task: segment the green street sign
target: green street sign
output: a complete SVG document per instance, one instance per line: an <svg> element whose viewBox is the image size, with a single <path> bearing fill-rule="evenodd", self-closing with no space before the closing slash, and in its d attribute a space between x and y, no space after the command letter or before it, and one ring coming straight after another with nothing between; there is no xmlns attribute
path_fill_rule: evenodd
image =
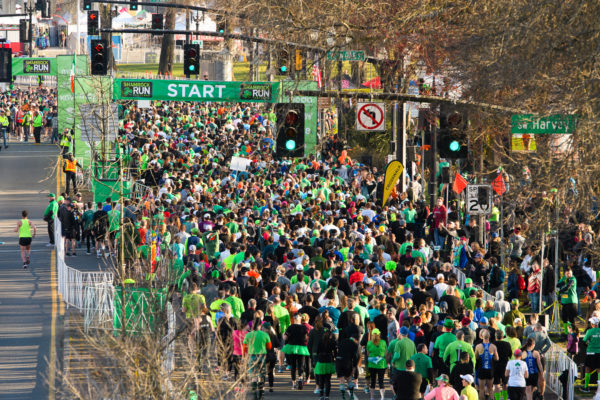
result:
<svg viewBox="0 0 600 400"><path fill-rule="evenodd" d="M239 102L275 102L279 95L279 82L245 82L213 81L173 80L127 79L113 79L113 95L115 99L146 100L189 101L216 101Z"/></svg>
<svg viewBox="0 0 600 400"><path fill-rule="evenodd" d="M351 51L327 51L327 59L331 61L365 61L365 51Z"/></svg>
<svg viewBox="0 0 600 400"><path fill-rule="evenodd" d="M570 134L574 132L575 129L576 115L552 115L545 117L541 117L530 114L512 115L512 134Z"/></svg>

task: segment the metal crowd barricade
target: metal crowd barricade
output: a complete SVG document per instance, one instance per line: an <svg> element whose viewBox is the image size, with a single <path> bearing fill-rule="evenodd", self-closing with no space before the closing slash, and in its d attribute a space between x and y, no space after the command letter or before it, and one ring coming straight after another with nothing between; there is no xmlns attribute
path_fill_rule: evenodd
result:
<svg viewBox="0 0 600 400"><path fill-rule="evenodd" d="M567 356L565 349L553 343L550 349L544 354L545 362L545 372L546 388L551 390L556 393L559 399L568 400L574 400L574 383L577 376L577 365L572 359ZM566 375L566 381L562 380L567 384L566 392L561 381L561 376L564 372ZM567 396L562 396L565 391Z"/></svg>
<svg viewBox="0 0 600 400"><path fill-rule="evenodd" d="M457 277L458 285L460 289L464 289L465 284L466 276L463 271L455 267L454 268L454 272Z"/></svg>
<svg viewBox="0 0 600 400"><path fill-rule="evenodd" d="M176 320L176 316L172 306L170 302L167 305L167 313L168 331L166 335L162 338L163 344L165 348L163 352L164 356L164 368L169 374L173 371L175 364L175 344Z"/></svg>
<svg viewBox="0 0 600 400"><path fill-rule="evenodd" d="M84 329L86 333L91 329L105 329L110 330L113 328L114 310L114 288L112 283L105 282L94 285L86 286L84 292Z"/></svg>

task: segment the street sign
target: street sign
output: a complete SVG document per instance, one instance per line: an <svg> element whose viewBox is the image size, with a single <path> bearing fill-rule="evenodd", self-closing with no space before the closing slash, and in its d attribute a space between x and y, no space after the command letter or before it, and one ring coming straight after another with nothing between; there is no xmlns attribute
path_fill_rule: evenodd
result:
<svg viewBox="0 0 600 400"><path fill-rule="evenodd" d="M512 134L569 134L574 133L576 117L575 115L552 115L545 117L534 116L533 114L517 114L512 116Z"/></svg>
<svg viewBox="0 0 600 400"><path fill-rule="evenodd" d="M327 51L327 59L331 61L365 61L365 51L357 51L347 50L345 51Z"/></svg>
<svg viewBox="0 0 600 400"><path fill-rule="evenodd" d="M493 194L491 185L467 185L467 213L471 215L482 215L491 214L493 206Z"/></svg>
<svg viewBox="0 0 600 400"><path fill-rule="evenodd" d="M318 109L326 109L331 108L331 98L329 97L319 97L317 103Z"/></svg>
<svg viewBox="0 0 600 400"><path fill-rule="evenodd" d="M385 131L385 103L382 102L378 103L357 103L356 130L367 131Z"/></svg>

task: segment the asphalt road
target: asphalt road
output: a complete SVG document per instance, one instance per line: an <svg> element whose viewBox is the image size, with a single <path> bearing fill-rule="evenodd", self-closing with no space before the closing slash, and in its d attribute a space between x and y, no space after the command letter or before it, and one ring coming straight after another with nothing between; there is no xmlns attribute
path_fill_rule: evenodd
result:
<svg viewBox="0 0 600 400"><path fill-rule="evenodd" d="M60 313L62 309L56 300L56 291L53 297L51 271L53 266L51 262L52 248L45 246L48 242L46 224L41 218L47 202L47 192L56 192L56 177L52 174L58 152L57 146L46 144L38 145L13 142L0 152L0 241L5 242L0 247L0 399L54 399L53 393L49 392L48 377L54 375L55 369L48 369L48 362L59 358L55 344L60 332ZM23 209L29 210L31 220L38 228L38 234L32 245L31 263L28 269L22 269L17 236L13 231Z"/></svg>

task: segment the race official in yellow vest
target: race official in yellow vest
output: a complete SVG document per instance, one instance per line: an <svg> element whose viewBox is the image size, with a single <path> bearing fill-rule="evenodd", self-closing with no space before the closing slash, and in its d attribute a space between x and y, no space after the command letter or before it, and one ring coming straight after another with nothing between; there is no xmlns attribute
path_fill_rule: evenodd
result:
<svg viewBox="0 0 600 400"><path fill-rule="evenodd" d="M7 136L10 122L6 111L2 110L0 113L0 132L2 136L4 148L6 149L8 147L7 144ZM1 151L1 146L0 149Z"/></svg>
<svg viewBox="0 0 600 400"><path fill-rule="evenodd" d="M82 167L77 161L74 157L72 153L68 153L64 161L63 168L63 172L65 173L66 181L66 193L69 193L70 184L72 181L73 189L73 194L77 194L76 177L77 167L82 168Z"/></svg>
<svg viewBox="0 0 600 400"><path fill-rule="evenodd" d="M43 128L43 116L41 111L37 110L36 110L33 115L33 120L32 124L33 128L33 134L35 139L35 143L40 144L42 128Z"/></svg>

